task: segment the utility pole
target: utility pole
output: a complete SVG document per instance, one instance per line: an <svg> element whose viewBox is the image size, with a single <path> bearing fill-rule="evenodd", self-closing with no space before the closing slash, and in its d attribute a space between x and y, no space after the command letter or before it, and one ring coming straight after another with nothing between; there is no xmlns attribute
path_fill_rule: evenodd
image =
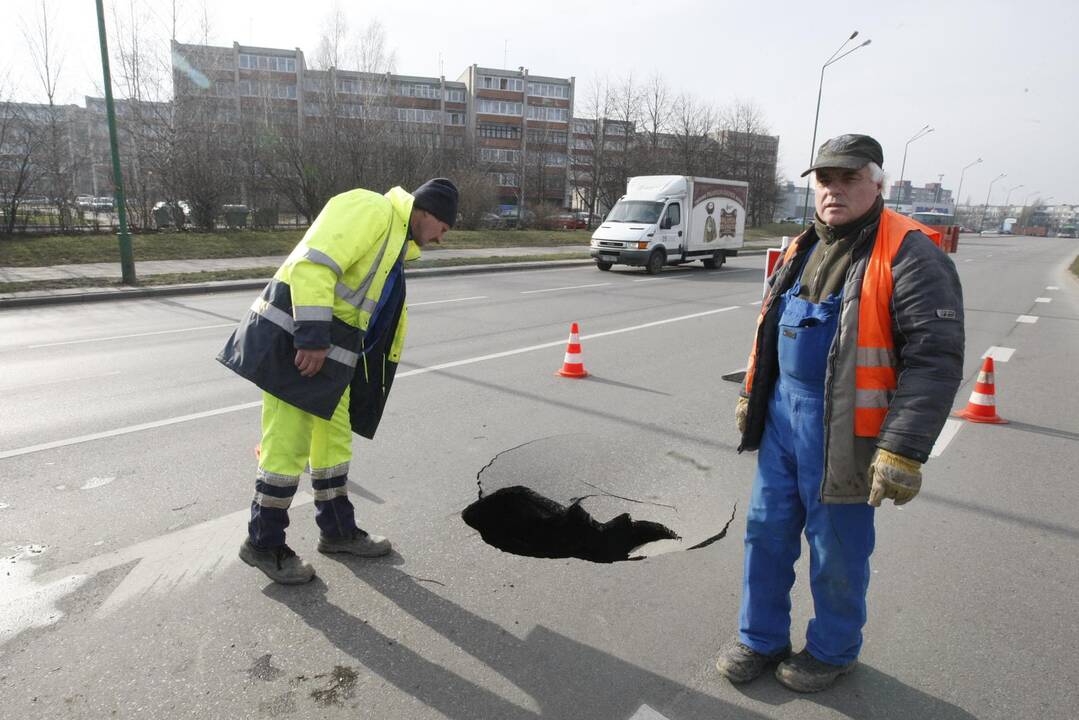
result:
<svg viewBox="0 0 1079 720"><path fill-rule="evenodd" d="M136 276L131 241L128 231L126 215L126 207L121 166L119 156L115 112L112 91L103 4L103 0L96 0L100 46L103 70L104 86L109 132L115 191L115 198L119 222L119 243L121 262L122 280L123 284L132 285L136 283Z"/></svg>

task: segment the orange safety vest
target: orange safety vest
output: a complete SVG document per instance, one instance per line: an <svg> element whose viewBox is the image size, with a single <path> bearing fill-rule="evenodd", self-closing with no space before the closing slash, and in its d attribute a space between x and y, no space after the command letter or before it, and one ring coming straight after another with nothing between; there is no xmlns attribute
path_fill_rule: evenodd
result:
<svg viewBox="0 0 1079 720"><path fill-rule="evenodd" d="M920 231L939 245L940 233L910 218L885 208L881 214L873 250L867 265L861 288L857 340L854 434L861 437L877 437L887 414L891 394L897 387L895 348L890 310L893 288L892 264L908 232ZM745 384L747 395L752 389L756 359L757 345L755 341L750 355ZM783 260L784 266L795 256L806 233L796 239L787 250ZM757 323L759 335L768 308L763 304Z"/></svg>

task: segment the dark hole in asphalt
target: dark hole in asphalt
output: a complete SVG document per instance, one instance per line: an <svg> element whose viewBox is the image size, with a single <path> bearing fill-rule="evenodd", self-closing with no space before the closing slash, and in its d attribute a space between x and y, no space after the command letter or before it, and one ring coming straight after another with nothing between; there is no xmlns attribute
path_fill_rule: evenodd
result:
<svg viewBox="0 0 1079 720"><path fill-rule="evenodd" d="M647 521L633 520L628 513L621 514L606 522L598 522L580 505L582 498L574 499L568 507L522 486L510 486L498 490L469 505L462 513L464 522L479 532L484 541L502 551L518 555L541 558L574 558L601 563L631 560L630 552L643 545L659 540L681 538L663 524Z"/></svg>

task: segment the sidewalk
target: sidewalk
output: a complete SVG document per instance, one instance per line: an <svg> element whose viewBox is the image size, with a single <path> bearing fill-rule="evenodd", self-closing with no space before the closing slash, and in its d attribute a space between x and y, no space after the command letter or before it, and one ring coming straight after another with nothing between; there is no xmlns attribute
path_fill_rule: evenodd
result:
<svg viewBox="0 0 1079 720"><path fill-rule="evenodd" d="M44 304L93 301L126 297L141 297L262 288L270 277L271 269L263 279L231 280L131 288L111 286L26 291L0 294L0 308ZM198 259L136 262L137 277L168 274L260 268L277 268L285 259L285 255L212 259ZM35 267L0 267L0 282L24 282L91 278L112 281L121 279L120 263L88 263ZM427 248L423 250L423 260L470 258L482 259L589 253L589 245L545 247L495 247L472 249ZM457 274L484 271L524 270L559 265L587 264L593 262L589 257L578 260L536 261L461 265L439 268L420 268L408 270L408 274L419 276ZM740 255L760 254L767 247L779 246L779 238L747 241Z"/></svg>

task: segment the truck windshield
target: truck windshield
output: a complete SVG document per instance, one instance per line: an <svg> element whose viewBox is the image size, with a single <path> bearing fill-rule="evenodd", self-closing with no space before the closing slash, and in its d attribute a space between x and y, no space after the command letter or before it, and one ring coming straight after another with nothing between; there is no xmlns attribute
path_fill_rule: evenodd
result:
<svg viewBox="0 0 1079 720"><path fill-rule="evenodd" d="M657 222L664 206L663 202L643 201L618 201L605 221L607 222L638 223L653 224Z"/></svg>

